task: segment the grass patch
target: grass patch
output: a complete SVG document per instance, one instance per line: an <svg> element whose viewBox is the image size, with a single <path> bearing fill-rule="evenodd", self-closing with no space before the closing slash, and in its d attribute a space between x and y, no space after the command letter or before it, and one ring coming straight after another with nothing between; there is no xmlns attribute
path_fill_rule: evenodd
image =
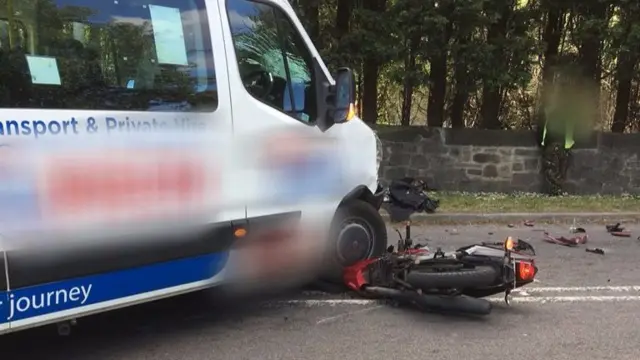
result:
<svg viewBox="0 0 640 360"><path fill-rule="evenodd" d="M603 212L640 212L640 195L622 195L618 196L600 195L590 195L586 196L570 195L552 197L540 194L526 193L504 194L490 193L437 192L433 194L435 198L440 199L440 206L437 212L458 213L508 213L529 212L533 213L574 212L594 213Z"/></svg>

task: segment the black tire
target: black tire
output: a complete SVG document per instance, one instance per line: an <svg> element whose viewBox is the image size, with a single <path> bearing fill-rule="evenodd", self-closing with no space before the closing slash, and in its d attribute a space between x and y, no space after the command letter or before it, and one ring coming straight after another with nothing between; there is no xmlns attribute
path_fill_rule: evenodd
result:
<svg viewBox="0 0 640 360"><path fill-rule="evenodd" d="M333 221L329 246L326 257L327 268L322 277L323 280L342 284L343 270L346 267L353 264L358 261L382 255L386 252L387 244L387 231L385 223L383 219L376 208L369 203L359 200L354 200L345 203L339 207ZM367 250L358 253L357 256L351 258L343 256L341 246L344 239L340 239L346 225L360 226L368 231L368 239Z"/></svg>
<svg viewBox="0 0 640 360"><path fill-rule="evenodd" d="M474 288L491 286L496 282L498 275L495 269L490 266L478 266L471 268L464 268L448 271L438 272L428 267L418 267L410 271L406 277L406 282L417 288L425 290L434 289L453 288L461 290L468 288Z"/></svg>

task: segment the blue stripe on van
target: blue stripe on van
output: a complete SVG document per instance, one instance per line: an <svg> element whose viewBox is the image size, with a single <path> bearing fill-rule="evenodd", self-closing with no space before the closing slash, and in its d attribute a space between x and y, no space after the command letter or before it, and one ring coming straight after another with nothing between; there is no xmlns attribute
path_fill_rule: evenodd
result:
<svg viewBox="0 0 640 360"><path fill-rule="evenodd" d="M142 267L112 272L38 285L7 292L0 292L0 323L4 323L79 307L189 283L208 279L219 273L225 266L229 255L228 251L161 263Z"/></svg>
<svg viewBox="0 0 640 360"><path fill-rule="evenodd" d="M1 291L0 294L0 324L6 323L9 316L9 310L8 293L5 291Z"/></svg>

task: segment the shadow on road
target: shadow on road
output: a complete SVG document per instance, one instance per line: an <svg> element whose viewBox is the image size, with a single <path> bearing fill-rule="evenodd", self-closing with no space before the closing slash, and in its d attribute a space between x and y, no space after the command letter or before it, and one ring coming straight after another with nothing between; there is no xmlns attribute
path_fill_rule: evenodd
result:
<svg viewBox="0 0 640 360"><path fill-rule="evenodd" d="M8 354L7 359L86 359L96 358L97 353L103 355L111 349L122 350L132 346L139 346L147 342L152 342L157 335L182 336L187 332L196 334L202 327L225 323L242 323L244 318L257 315L265 315L274 310L259 305L268 300L278 300L287 294L263 294L259 299L246 297L230 297L220 291L194 293L78 319L78 325L73 327L70 336L58 336L55 325L51 325L0 336L0 345L3 355Z"/></svg>

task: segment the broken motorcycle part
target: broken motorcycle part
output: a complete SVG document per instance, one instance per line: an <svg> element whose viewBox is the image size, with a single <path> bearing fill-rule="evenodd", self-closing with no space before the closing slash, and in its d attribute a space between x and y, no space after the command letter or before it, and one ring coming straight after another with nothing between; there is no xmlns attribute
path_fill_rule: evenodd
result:
<svg viewBox="0 0 640 360"><path fill-rule="evenodd" d="M610 233L616 232L620 232L624 231L625 228L622 226L621 227L621 223L615 223L617 224L609 225L605 225L606 230Z"/></svg>
<svg viewBox="0 0 640 360"><path fill-rule="evenodd" d="M565 246L574 247L581 244L586 244L588 237L585 232L585 234L576 236L571 238L567 238L563 236L558 237L554 237L545 232L543 239L543 241L559 245Z"/></svg>
<svg viewBox="0 0 640 360"><path fill-rule="evenodd" d="M618 237L629 237L632 235L628 232L624 231L614 231L609 233L612 235Z"/></svg>
<svg viewBox="0 0 640 360"><path fill-rule="evenodd" d="M599 248L587 248L586 251L587 252L603 255L605 255L605 253L603 249Z"/></svg>

